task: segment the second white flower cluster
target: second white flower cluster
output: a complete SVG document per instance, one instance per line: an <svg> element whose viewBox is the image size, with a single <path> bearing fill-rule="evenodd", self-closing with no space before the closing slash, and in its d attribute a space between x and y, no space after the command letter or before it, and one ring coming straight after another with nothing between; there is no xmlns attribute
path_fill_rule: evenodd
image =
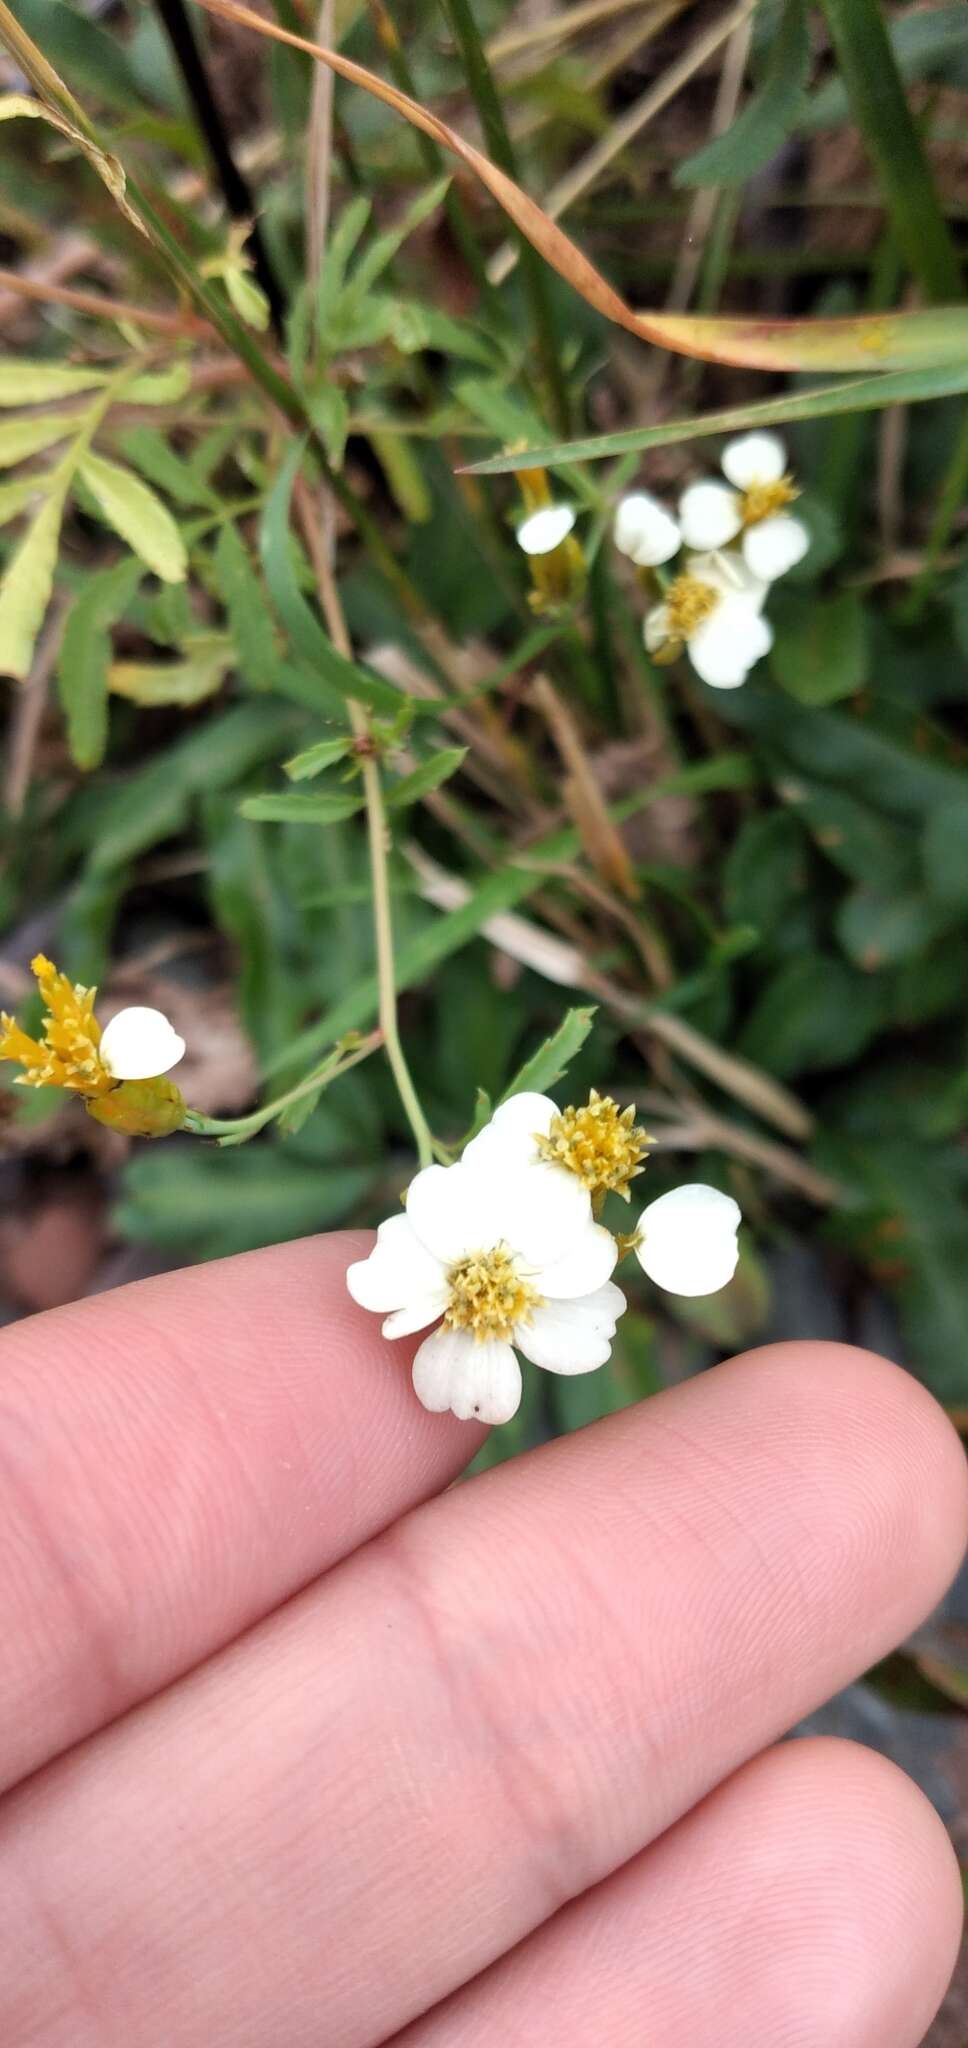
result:
<svg viewBox="0 0 968 2048"><path fill-rule="evenodd" d="M689 486L681 496L676 518L649 493L637 492L622 499L617 508L613 533L617 547L642 569L661 571L685 547L684 564L667 583L643 622L646 647L657 661L673 660L685 649L698 675L713 688L736 688L772 644L772 629L762 614L771 584L795 566L806 553L811 539L806 525L788 509L798 492L787 470L783 441L771 433L753 432L729 441L722 454L725 482L704 479Z"/></svg>
<svg viewBox="0 0 968 2048"><path fill-rule="evenodd" d="M740 1210L731 1198L704 1184L683 1185L646 1206L631 1237L619 1240L595 1218L609 1192L628 1196L630 1179L639 1171L649 1142L628 1111L593 1091L587 1105L559 1110L547 1096L522 1092L503 1103L453 1166L432 1165L418 1172L407 1191L404 1211L381 1224L373 1252L347 1270L347 1288L357 1304L384 1317L383 1334L390 1339L433 1328L413 1357L413 1383L419 1399L429 1410L501 1424L516 1413L523 1388L518 1352L538 1366L564 1375L588 1372L606 1364L626 1298L610 1277L622 1252L633 1249L647 1275L659 1286L682 1295L706 1295L723 1287L735 1271Z"/></svg>

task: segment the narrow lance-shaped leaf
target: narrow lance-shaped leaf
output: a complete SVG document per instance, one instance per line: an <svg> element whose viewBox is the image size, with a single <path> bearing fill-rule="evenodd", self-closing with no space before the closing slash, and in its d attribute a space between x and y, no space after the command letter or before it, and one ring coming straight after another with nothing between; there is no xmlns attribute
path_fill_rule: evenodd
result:
<svg viewBox="0 0 968 2048"><path fill-rule="evenodd" d="M68 413L50 418L26 416L0 422L0 468L7 468L65 439L77 426L77 419Z"/></svg>
<svg viewBox="0 0 968 2048"><path fill-rule="evenodd" d="M253 689L266 690L271 688L279 667L279 654L270 609L262 586L246 547L234 525L225 522L220 530L214 553L215 580L219 596L226 610L240 672Z"/></svg>
<svg viewBox="0 0 968 2048"><path fill-rule="evenodd" d="M386 789L385 798L388 807L399 808L415 801L437 788L459 769L467 752L466 746L440 750L395 784Z"/></svg>
<svg viewBox="0 0 968 2048"><path fill-rule="evenodd" d="M105 519L150 569L166 582L183 582L187 572L187 557L185 547L171 514L148 485L131 471L98 455L87 453L79 463L79 474L90 491Z"/></svg>
<svg viewBox="0 0 968 2048"><path fill-rule="evenodd" d="M109 670L108 681L111 692L142 706L192 706L214 695L221 685L233 661L234 649L229 637L222 634L200 635L195 646L186 650L184 659L173 662L129 662L113 664Z"/></svg>
<svg viewBox="0 0 968 2048"><path fill-rule="evenodd" d="M10 359L0 364L0 408L45 404L92 390L101 386L108 380L109 372L98 366L86 368L55 362ZM74 423L65 421L65 432Z"/></svg>
<svg viewBox="0 0 968 2048"><path fill-rule="evenodd" d="M968 308L956 305L919 318L916 314L861 315L837 320L758 321L634 311L557 224L505 173L441 119L394 86L342 54L285 29L232 0L198 0L207 11L251 28L257 33L302 50L385 103L469 166L534 248L602 317L661 347L694 356L764 368L855 370L876 364L886 370L919 361L952 363L964 359L968 337Z"/></svg>
<svg viewBox="0 0 968 2048"><path fill-rule="evenodd" d="M362 798L354 795L306 795L294 793L268 793L247 798L239 805L241 815L253 821L299 824L318 826L339 822L353 815L362 808Z"/></svg>
<svg viewBox="0 0 968 2048"><path fill-rule="evenodd" d="M486 475L509 473L538 465L561 469L572 463L598 460L708 436L735 433L739 431L946 397L968 391L968 361L963 364L894 372L850 380L685 419L496 454L466 466L467 474Z"/></svg>
<svg viewBox="0 0 968 2048"><path fill-rule="evenodd" d="M43 494L47 479L29 475L0 485L0 525L4 525L18 516Z"/></svg>
<svg viewBox="0 0 968 2048"><path fill-rule="evenodd" d="M748 178L775 154L798 120L810 67L811 56L804 0L786 0L780 25L771 41L768 60L758 89L732 125L677 168L672 182L680 186L737 184Z"/></svg>
<svg viewBox="0 0 968 2048"><path fill-rule="evenodd" d="M144 573L141 563L130 557L89 579L69 610L60 650L57 669L59 697L66 717L68 742L75 764L84 771L97 767L104 756L107 734L107 674L111 651L109 628L124 611Z"/></svg>
<svg viewBox="0 0 968 2048"><path fill-rule="evenodd" d="M346 757L353 747L352 735L346 734L339 737L319 742L299 753L284 764L284 771L292 781L299 781L310 779Z"/></svg>

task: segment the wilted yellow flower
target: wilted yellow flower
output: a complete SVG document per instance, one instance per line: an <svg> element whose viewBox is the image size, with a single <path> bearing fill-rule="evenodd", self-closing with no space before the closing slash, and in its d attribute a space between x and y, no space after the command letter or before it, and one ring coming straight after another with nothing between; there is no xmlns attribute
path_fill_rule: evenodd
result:
<svg viewBox="0 0 968 2048"><path fill-rule="evenodd" d="M16 1061L24 1070L16 1078L17 1086L59 1087L82 1096L89 1113L101 1122L134 1136L164 1136L184 1124L185 1104L176 1086L162 1076L183 1057L184 1043L161 1012L137 1006L122 1010L103 1031L94 1013L95 991L73 983L40 953L31 964L45 1008L41 1037L34 1039L9 1015L0 1012L0 1059Z"/></svg>

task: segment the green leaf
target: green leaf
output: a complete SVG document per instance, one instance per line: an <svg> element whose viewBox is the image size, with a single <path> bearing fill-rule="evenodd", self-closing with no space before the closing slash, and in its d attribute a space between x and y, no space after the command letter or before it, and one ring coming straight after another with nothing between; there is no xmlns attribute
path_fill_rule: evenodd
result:
<svg viewBox="0 0 968 2048"><path fill-rule="evenodd" d="M821 852L841 871L856 881L898 890L915 879L914 836L895 821L884 817L850 793L797 779L785 778L780 786L783 799L812 836Z"/></svg>
<svg viewBox="0 0 968 2048"><path fill-rule="evenodd" d="M247 548L234 525L228 522L221 526L213 557L216 587L227 614L239 671L252 689L271 690L279 669L279 654L271 614L261 582Z"/></svg>
<svg viewBox="0 0 968 2048"><path fill-rule="evenodd" d="M79 473L96 501L103 517L149 568L165 582L182 582L187 574L187 557L185 547L171 514L149 486L131 471L98 455L88 452L79 463Z"/></svg>
<svg viewBox="0 0 968 2048"><path fill-rule="evenodd" d="M360 665L339 654L297 586L293 568L289 524L289 509L294 482L305 452L304 440L292 446L266 503L260 538L263 564L270 593L295 652L343 702L354 700L381 712L396 713L408 703L404 693Z"/></svg>
<svg viewBox="0 0 968 2048"><path fill-rule="evenodd" d="M404 518L412 524L425 524L431 519L433 507L426 480L410 441L399 433L375 428L369 430L368 438L382 467L392 495Z"/></svg>
<svg viewBox="0 0 968 2048"><path fill-rule="evenodd" d="M746 1022L737 1048L745 1057L782 1079L851 1062L866 1047L884 1019L886 996L871 979L832 956L802 954L786 963L763 991Z"/></svg>
<svg viewBox="0 0 968 2048"><path fill-rule="evenodd" d="M398 226L376 237L356 266L343 297L356 301L362 299L414 230L439 207L451 182L448 175L443 177L417 196L405 213Z"/></svg>
<svg viewBox="0 0 968 2048"><path fill-rule="evenodd" d="M826 705L857 693L867 680L870 654L866 615L860 600L853 591L843 591L828 599L785 589L776 593L771 609L775 638L769 657L770 669L777 682L802 704Z"/></svg>
<svg viewBox="0 0 968 2048"><path fill-rule="evenodd" d="M840 906L835 922L838 939L849 957L868 974L922 954L953 919L952 909L943 909L924 892L911 890L903 894L864 884L852 891Z"/></svg>
<svg viewBox="0 0 968 2048"><path fill-rule="evenodd" d="M156 428L145 425L138 425L127 430L121 437L120 443L123 453L138 471L180 505L221 511L221 503L218 495L187 461L175 453L165 435Z"/></svg>
<svg viewBox="0 0 968 2048"><path fill-rule="evenodd" d="M353 750L353 735L346 734L339 737L318 742L297 754L284 764L284 771L293 782L310 779L344 758Z"/></svg>
<svg viewBox="0 0 968 2048"><path fill-rule="evenodd" d="M925 824L921 850L924 874L932 896L941 903L968 907L968 793L962 798L943 804L929 814Z"/></svg>
<svg viewBox="0 0 968 2048"><path fill-rule="evenodd" d="M779 810L747 819L726 856L724 906L730 923L753 926L763 939L774 937L805 893L808 880L808 857L803 831L794 818Z"/></svg>
<svg viewBox="0 0 968 2048"><path fill-rule="evenodd" d="M64 506L66 486L49 492L0 579L0 672L24 681L29 674L35 643L49 602L57 559L58 545Z"/></svg>
<svg viewBox="0 0 968 2048"><path fill-rule="evenodd" d="M307 407L314 424L322 436L328 458L335 469L342 469L347 437L350 429L350 413L348 401L341 387L328 381L307 393Z"/></svg>
<svg viewBox="0 0 968 2048"><path fill-rule="evenodd" d="M766 66L756 92L729 129L678 166L672 181L676 186L731 185L747 179L773 157L797 123L812 60L804 0L785 0L780 25L770 40Z"/></svg>
<svg viewBox="0 0 968 2048"><path fill-rule="evenodd" d="M956 4L935 6L887 20L888 35L899 73L906 81L930 79L961 88L968 86L968 15L960 0ZM851 118L850 107L843 81L835 75L811 95L799 125L808 134L817 129L845 125Z"/></svg>
<svg viewBox="0 0 968 2048"><path fill-rule="evenodd" d="M17 517L41 496L47 483L46 478L33 475L23 478L18 478L0 486L0 525L4 525Z"/></svg>
<svg viewBox="0 0 968 2048"><path fill-rule="evenodd" d="M191 1248L193 1256L205 1258L225 1256L328 1228L345 1220L373 1183L380 1164L330 1166L323 1174L315 1164L292 1156L278 1144L260 1144L230 1153L197 1145L141 1152L127 1169L117 1221L127 1238L168 1248Z"/></svg>
<svg viewBox="0 0 968 2048"><path fill-rule="evenodd" d="M467 747L457 747L442 750L430 757L395 784L385 789L385 800L388 807L399 808L416 801L437 788L458 771L468 751Z"/></svg>
<svg viewBox="0 0 968 2048"><path fill-rule="evenodd" d="M871 376L846 378L791 394L686 419L546 445L532 440L531 447L498 454L464 466L464 473L477 475L510 473L538 465L560 469L573 462L592 461L712 435L731 434L746 430L957 395L968 390L968 364L947 361L928 367L880 372ZM872 316L872 357L877 354L876 316ZM968 336L966 321L962 346Z"/></svg>
<svg viewBox="0 0 968 2048"><path fill-rule="evenodd" d="M562 1079L591 1032L596 1012L595 1007L575 1007L568 1011L557 1029L518 1071L502 1096L502 1101L518 1093L531 1092L544 1093Z"/></svg>
<svg viewBox="0 0 968 2048"><path fill-rule="evenodd" d="M365 195L357 194L342 211L331 232L323 266L318 295L318 318L320 334L324 334L327 320L343 288L347 264L365 228L371 212L371 202Z"/></svg>
<svg viewBox="0 0 968 2048"><path fill-rule="evenodd" d="M109 629L131 600L144 572L139 561L128 558L88 578L68 613L58 659L58 689L67 724L68 743L74 763L84 771L97 767L103 758L107 736L107 677L111 651Z"/></svg>
<svg viewBox="0 0 968 2048"><path fill-rule="evenodd" d="M77 422L74 416L65 414L53 417L26 417L0 421L0 468L7 468L63 440L76 428Z"/></svg>
<svg viewBox="0 0 968 2048"><path fill-rule="evenodd" d="M963 287L961 266L896 65L880 0L821 0L854 117L878 171L893 231L904 259L930 298L942 302L961 298Z"/></svg>
<svg viewBox="0 0 968 2048"><path fill-rule="evenodd" d="M44 404L103 386L108 379L110 372L95 367L83 368L63 363L11 358L0 364L0 407Z"/></svg>
<svg viewBox="0 0 968 2048"><path fill-rule="evenodd" d="M336 823L353 815L362 808L362 797L352 795L309 795L282 793L267 793L246 798L239 807L242 816L253 821L311 825L315 826Z"/></svg>
<svg viewBox="0 0 968 2048"><path fill-rule="evenodd" d="M263 332L268 328L270 317L270 307L264 291L255 279L243 268L227 265L223 275L223 281L230 300L238 316L256 331Z"/></svg>
<svg viewBox="0 0 968 2048"><path fill-rule="evenodd" d="M191 367L187 357L183 355L178 357L164 370L143 373L127 386L126 395L129 402L147 405L166 405L178 403L187 395L191 387Z"/></svg>
<svg viewBox="0 0 968 2048"><path fill-rule="evenodd" d="M16 13L19 24L41 47L52 64L76 85L96 94L97 99L131 119L143 97L135 70L130 64L123 40L110 30L98 27L93 20L62 0L17 0Z"/></svg>
<svg viewBox="0 0 968 2048"><path fill-rule="evenodd" d="M108 677L110 691L143 707L175 706L190 707L217 693L234 661L234 647L228 636L221 634L195 635L195 641L182 660L171 662L121 662L111 665Z"/></svg>

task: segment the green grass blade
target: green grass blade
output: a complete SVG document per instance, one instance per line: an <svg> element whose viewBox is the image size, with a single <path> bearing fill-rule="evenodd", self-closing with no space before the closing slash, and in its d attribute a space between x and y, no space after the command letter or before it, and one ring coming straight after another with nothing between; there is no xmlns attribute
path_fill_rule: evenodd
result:
<svg viewBox="0 0 968 2048"><path fill-rule="evenodd" d="M771 42L769 56L759 88L731 126L679 166L672 181L676 186L727 185L743 182L773 157L797 122L810 69L811 53L804 0L786 0L780 25Z"/></svg>

